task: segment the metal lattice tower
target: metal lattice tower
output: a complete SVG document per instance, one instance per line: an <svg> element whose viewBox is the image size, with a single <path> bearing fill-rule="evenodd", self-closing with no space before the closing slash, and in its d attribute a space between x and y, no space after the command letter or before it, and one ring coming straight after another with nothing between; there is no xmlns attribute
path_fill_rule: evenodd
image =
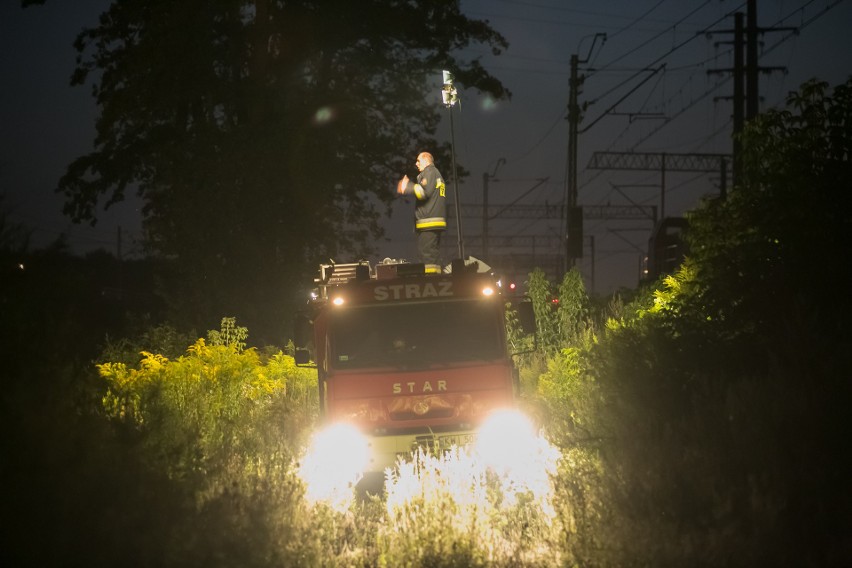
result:
<svg viewBox="0 0 852 568"><path fill-rule="evenodd" d="M665 219L665 190L666 172L720 172L723 194L725 187L728 169L727 165L731 158L729 154L668 153L609 152L594 152L587 167L591 169L657 171L661 171L661 180L660 217Z"/></svg>

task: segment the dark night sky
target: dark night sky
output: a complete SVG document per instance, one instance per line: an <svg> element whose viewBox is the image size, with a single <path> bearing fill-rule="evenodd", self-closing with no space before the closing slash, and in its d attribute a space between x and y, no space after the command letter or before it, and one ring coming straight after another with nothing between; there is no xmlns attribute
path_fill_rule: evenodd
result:
<svg viewBox="0 0 852 568"><path fill-rule="evenodd" d="M660 190L645 186L659 183L659 172L596 172L585 168L593 151L610 151L730 153L731 103L720 98L731 95L732 83L725 75L708 75L707 70L731 67L730 45L716 45L732 38L722 33L708 37L701 31L733 29L733 19L724 15L745 8L745 2L726 0L663 0L582 2L575 0L462 0L462 8L471 18L486 19L509 40L510 48L498 59L479 47L472 51L514 93L511 101L493 104L477 92L461 91L462 107L454 111L457 160L473 174L459 187L463 203L482 202L482 173L493 172L499 158L504 159L491 186L491 204L506 204L518 198L543 177L549 180L523 198L519 204L559 203L563 199L567 143L566 110L570 54L590 59L580 69L587 77L579 102L591 102L582 129L637 85L644 75L617 87L640 69L665 64L667 69L645 83L579 138L579 204L628 204L615 185L637 203L658 205ZM70 161L91 150L96 112L88 87L69 87L69 78L74 66L73 38L83 27L96 25L98 14L110 3L105 0L48 1L47 5L22 9L18 0L0 3L0 133L0 190L6 194L5 206L12 208L12 219L33 229L34 246L44 246L64 232L75 251L85 252L99 248L116 251L117 226L122 228L124 254L133 254L141 231L137 204L131 200L103 213L96 227L74 225L61 214L62 198L52 191ZM764 74L760 77L761 109L781 106L787 93L812 76L836 85L852 74L852 3L848 0L759 0L758 26L798 26L800 33L778 32L763 34L761 66L786 67L787 73ZM586 234L595 236L596 292L636 285L640 252L647 244L650 222L585 221ZM695 206L702 195L715 192L716 175L674 174L667 176L666 213L676 216ZM412 256L415 244L410 229L410 205L400 202L386 224L393 242L382 245L383 256ZM559 222L506 220L492 225L491 234L558 236ZM606 32L608 40L590 52L592 34ZM465 234L479 234L479 220L465 220ZM592 268L588 254L580 265L588 281ZM440 70L435 70L434 99L439 104ZM450 138L447 124L439 135ZM646 115L632 121L627 113ZM446 175L450 165L439 164Z"/></svg>

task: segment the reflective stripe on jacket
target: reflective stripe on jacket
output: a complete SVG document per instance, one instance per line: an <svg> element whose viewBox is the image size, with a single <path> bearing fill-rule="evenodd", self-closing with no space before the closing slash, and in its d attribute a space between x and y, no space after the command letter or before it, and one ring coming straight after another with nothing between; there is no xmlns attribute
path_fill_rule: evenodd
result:
<svg viewBox="0 0 852 568"><path fill-rule="evenodd" d="M415 227L419 230L427 230L446 229L446 222L445 218L441 217L429 217L431 218L416 219Z"/></svg>

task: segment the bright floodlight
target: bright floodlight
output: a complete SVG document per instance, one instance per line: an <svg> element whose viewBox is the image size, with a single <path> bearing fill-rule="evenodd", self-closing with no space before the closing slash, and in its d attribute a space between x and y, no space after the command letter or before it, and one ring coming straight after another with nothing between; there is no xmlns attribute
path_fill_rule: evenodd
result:
<svg viewBox="0 0 852 568"><path fill-rule="evenodd" d="M442 98L443 104L447 107L453 106L458 100L457 88L454 85L454 75L449 71L443 69L443 77Z"/></svg>

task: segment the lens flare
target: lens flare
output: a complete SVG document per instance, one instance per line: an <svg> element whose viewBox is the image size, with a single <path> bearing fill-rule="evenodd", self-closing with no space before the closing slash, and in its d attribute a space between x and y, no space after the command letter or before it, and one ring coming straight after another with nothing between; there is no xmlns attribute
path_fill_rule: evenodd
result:
<svg viewBox="0 0 852 568"><path fill-rule="evenodd" d="M369 444L365 436L353 426L341 423L332 425L315 434L298 469L299 476L305 484L307 500L313 503L324 502L336 510L345 510L352 501L354 487L365 471L369 458Z"/></svg>
<svg viewBox="0 0 852 568"><path fill-rule="evenodd" d="M335 112L333 108L326 106L317 109L313 118L314 123L318 125L322 125L334 120Z"/></svg>
<svg viewBox="0 0 852 568"><path fill-rule="evenodd" d="M490 95L485 95L482 99L480 103L481 109L484 111L492 111L497 109L498 105L497 101Z"/></svg>

